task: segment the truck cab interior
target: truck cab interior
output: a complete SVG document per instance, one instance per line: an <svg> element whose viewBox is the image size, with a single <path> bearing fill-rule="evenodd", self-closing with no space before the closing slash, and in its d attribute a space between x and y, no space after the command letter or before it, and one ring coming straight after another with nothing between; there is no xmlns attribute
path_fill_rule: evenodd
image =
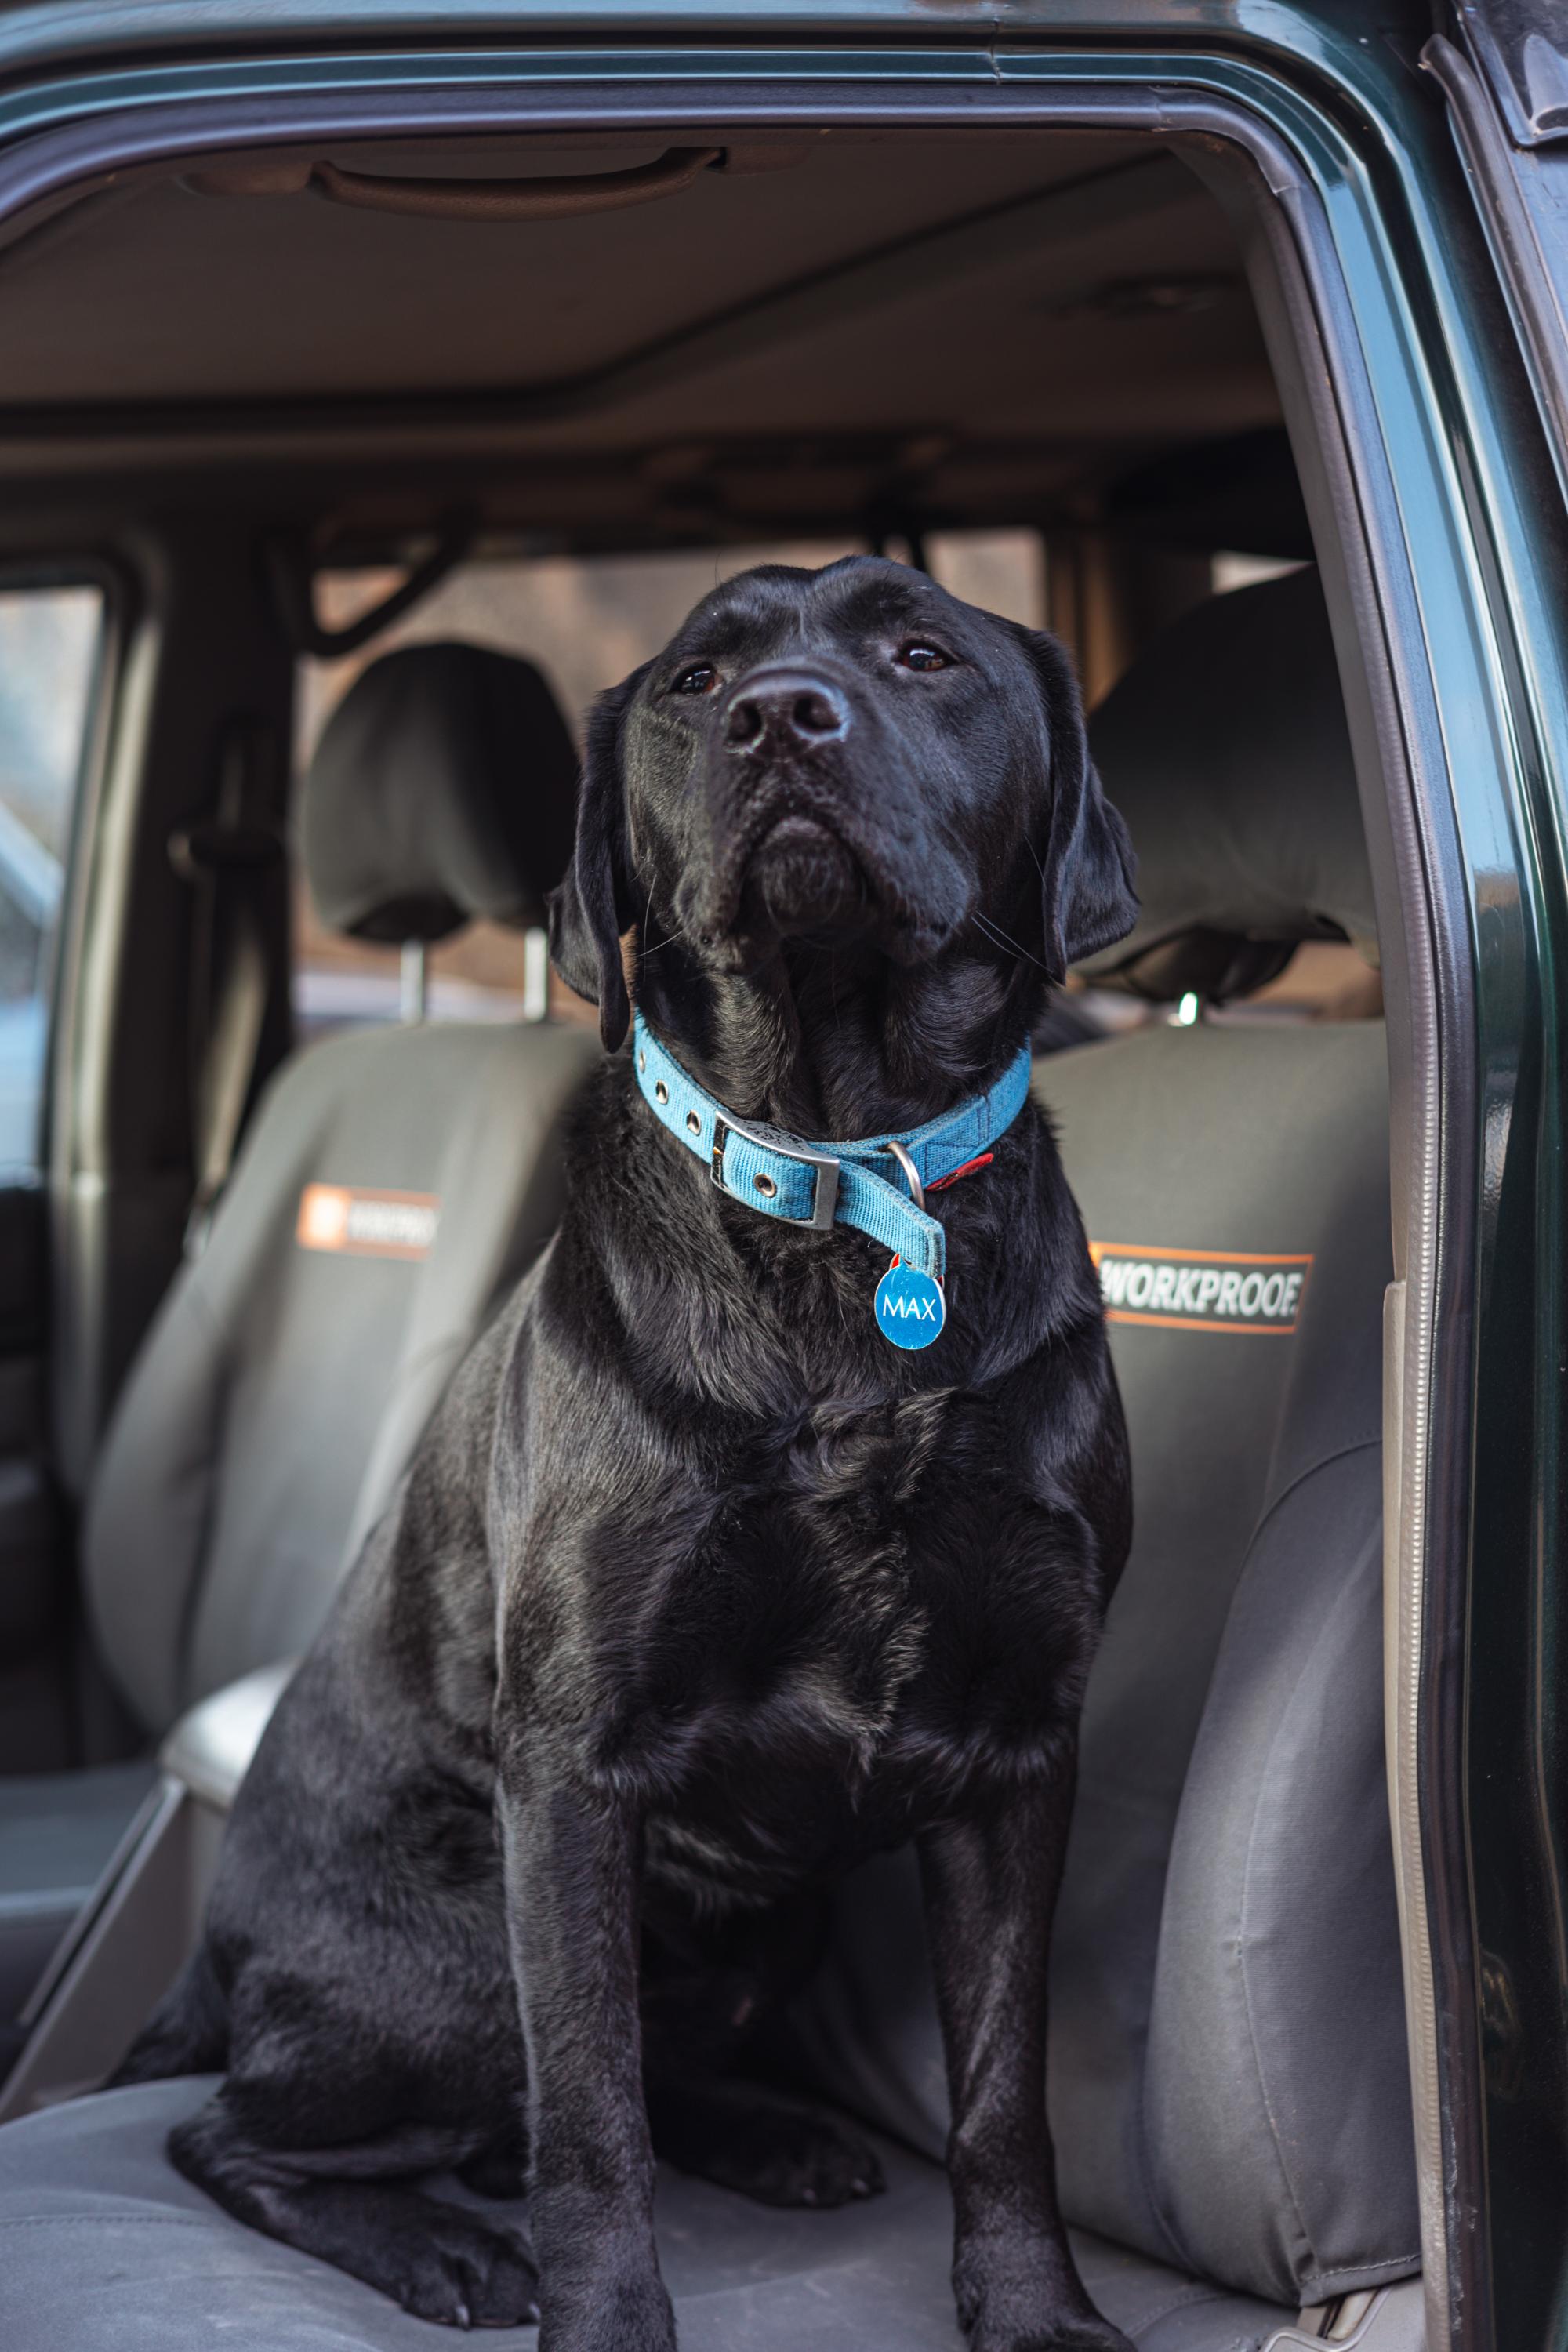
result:
<svg viewBox="0 0 1568 2352"><path fill-rule="evenodd" d="M1097 761L1141 856L1140 926L1062 994L1036 1065L1099 1264L1132 1440L1137 1535L1093 1679L1054 1966L1050 2094L1063 2198L1096 2302L1146 2352L1216 2352L1306 2337L1397 2352L1423 2340L1417 2159L1384 1730L1384 1310L1393 1270L1389 1083L1400 1089L1399 953L1374 888L1383 785L1291 320L1238 194L1188 151L1104 131L713 130L679 132L377 139L178 152L53 190L0 226L0 1950L5 2341L14 2347L422 2347L429 2330L348 2278L240 2229L174 2173L163 2142L202 2084L97 2092L189 1948L223 1816L263 1721L468 1341L548 1238L560 1202L562 1136L598 1035L539 961L542 898L567 860L582 709L656 646L712 580L752 561L879 551L1066 639L1083 677ZM941 2062L907 1856L889 1855L842 1889L829 1963L795 2021L801 2073L882 2136L888 2193L833 2212L772 2211L672 2175L660 2187L664 2262L688 2347L952 2346Z"/></svg>

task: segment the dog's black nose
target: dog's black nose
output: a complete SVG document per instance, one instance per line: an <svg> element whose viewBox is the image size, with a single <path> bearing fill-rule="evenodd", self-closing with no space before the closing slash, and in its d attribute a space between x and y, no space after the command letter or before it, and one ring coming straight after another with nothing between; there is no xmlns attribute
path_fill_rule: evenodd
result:
<svg viewBox="0 0 1568 2352"><path fill-rule="evenodd" d="M836 686L805 669L782 667L755 674L741 682L733 693L726 719L725 738L727 749L739 755L752 755L767 750L809 747L844 736L850 723L847 700Z"/></svg>

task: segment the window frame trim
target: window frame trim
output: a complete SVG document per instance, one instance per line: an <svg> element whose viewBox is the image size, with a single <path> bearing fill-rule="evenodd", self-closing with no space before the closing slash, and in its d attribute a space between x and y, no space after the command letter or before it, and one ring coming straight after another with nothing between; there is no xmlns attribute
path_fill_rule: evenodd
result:
<svg viewBox="0 0 1568 2352"><path fill-rule="evenodd" d="M90 862L112 731L126 603L126 582L121 565L99 552L68 553L54 549L47 553L0 555L0 595L87 588L100 593L100 608L66 832L60 905L53 926L44 968L45 1037L40 1066L31 1183L9 1181L7 1169L0 1165L0 1190L30 1190L48 1187L52 1167L60 1036L73 1005L84 913L84 870Z"/></svg>

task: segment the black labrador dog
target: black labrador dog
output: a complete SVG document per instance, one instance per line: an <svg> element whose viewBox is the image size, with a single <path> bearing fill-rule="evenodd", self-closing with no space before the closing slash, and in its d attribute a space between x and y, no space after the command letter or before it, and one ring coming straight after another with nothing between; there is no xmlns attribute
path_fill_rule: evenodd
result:
<svg viewBox="0 0 1568 2352"><path fill-rule="evenodd" d="M573 867L552 899L552 955L570 986L597 999L607 1059L575 1127L562 1229L465 1363L267 1732L232 1815L201 1953L137 2043L121 2080L228 2065L224 2087L171 2141L174 2161L233 2215L447 2324L507 2326L542 2307L542 2352L669 2352L675 2331L652 2237L653 2157L765 2200L832 2205L880 2186L862 2137L771 2075L769 2025L816 1960L832 1881L874 1850L917 1843L952 2084L956 2298L975 2352L1128 2348L1086 2297L1058 2219L1044 2095L1047 1939L1074 1785L1077 1723L1090 1657L1129 1538L1129 1461L1094 1274L1047 1120L1027 1105L941 1202L947 1320L929 1348L890 1347L871 1307L889 1255L853 1227L757 1214L655 1117L625 1041L633 991L649 1037L733 1121L795 1137L901 1138L1015 1066L1047 984L1133 921L1129 843L1089 765L1076 684L1056 643L957 602L913 570L858 557L815 572L768 566L730 581L593 714ZM515 2193L526 2164L532 2244L418 2178L454 2169L478 2190Z"/></svg>

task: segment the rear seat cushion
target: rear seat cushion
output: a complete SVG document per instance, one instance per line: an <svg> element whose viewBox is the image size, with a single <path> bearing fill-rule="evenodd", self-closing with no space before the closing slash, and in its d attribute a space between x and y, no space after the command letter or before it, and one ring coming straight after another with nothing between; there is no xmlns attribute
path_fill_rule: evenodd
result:
<svg viewBox="0 0 1568 2352"><path fill-rule="evenodd" d="M0 2343L14 2352L430 2352L438 2334L352 2278L241 2227L173 2171L162 2151L168 2129L204 2101L211 2083L186 2080L108 2094L35 2116L0 2131ZM921 2159L886 2147L887 2195L830 2213L771 2210L667 2172L659 2178L657 2214L662 2263L676 2305L683 2352L962 2352L949 2280L952 2210L943 2173ZM1146 2352L1248 2352L1295 2314L1208 2286L1087 2237L1077 2242L1080 2264L1097 2303ZM495 2352L536 2346L532 2328L485 2334Z"/></svg>
<svg viewBox="0 0 1568 2352"><path fill-rule="evenodd" d="M1294 1329L1204 1328L1205 1315L1152 1306L1142 1276L1110 1328L1133 1448L1135 1541L1088 1693L1078 1801L1054 1948L1049 2094L1068 2218L1150 2255L1278 2302L1312 2303L1416 2270L1418 2240L1401 1973L1382 1751L1380 1315L1389 1269L1385 1042L1380 1023L1341 1026L1164 1028L1049 1059L1039 1075L1090 1237L1154 1265L1225 1265L1161 1254L1202 1251L1311 1259ZM946 2133L945 2076L921 1953L918 1893L907 1861L893 1860L846 1892L831 1968L801 2020L820 2074L867 2116L935 2154Z"/></svg>
<svg viewBox="0 0 1568 2352"><path fill-rule="evenodd" d="M187 1706L253 1668L303 1651L324 1618L342 1570L392 1486L442 1389L500 1292L549 1238L560 1211L559 1122L600 1051L591 1033L566 1025L444 1025L367 1031L328 1041L291 1059L263 1100L202 1255L181 1271L123 1394L95 1477L86 1528L86 1577L100 1647L144 1725L161 1731ZM356 1231L340 1223L344 1193L414 1220Z"/></svg>

